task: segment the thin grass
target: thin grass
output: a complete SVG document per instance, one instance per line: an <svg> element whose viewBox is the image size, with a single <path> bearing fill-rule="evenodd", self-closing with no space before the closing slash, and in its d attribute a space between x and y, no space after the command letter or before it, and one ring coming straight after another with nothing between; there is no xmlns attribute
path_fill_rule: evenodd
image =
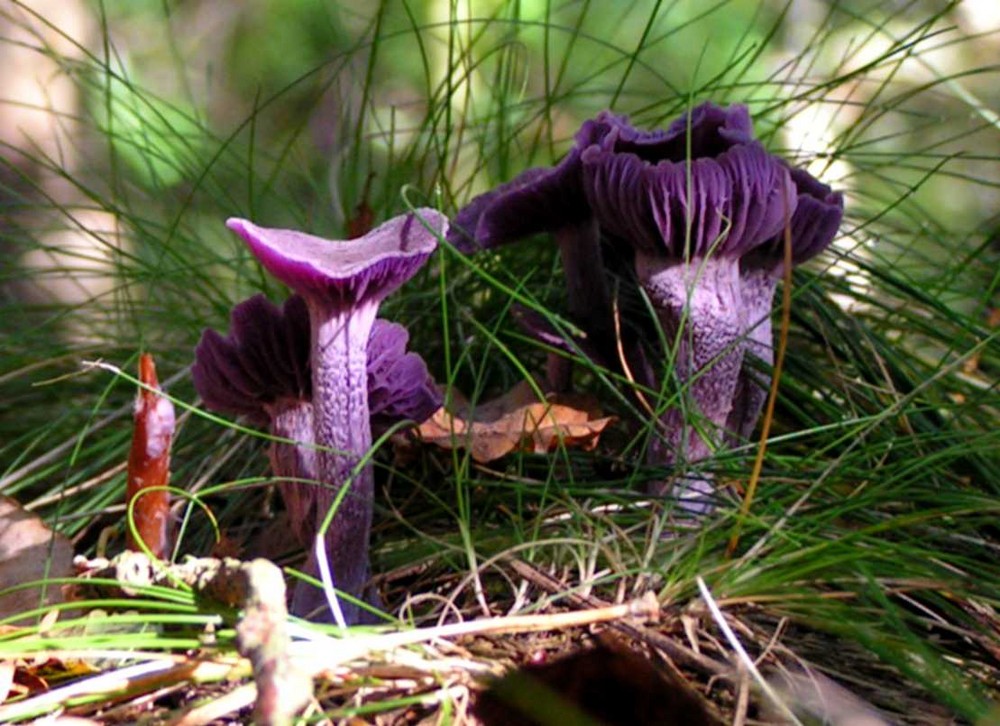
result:
<svg viewBox="0 0 1000 726"><path fill-rule="evenodd" d="M602 3L380 4L370 17L336 16L327 47L302 67L248 79L220 47L190 49L183 38L193 16L145 9L141 26L161 28L167 51L155 60L166 73L136 62L134 30L111 6L101 8L95 37L68 59L40 36L28 44L76 82L85 101L75 110L50 109L79 132L61 157L20 141L3 143L29 160L28 168L3 161L3 285L0 450L2 491L38 511L88 555L120 548L131 385L80 364L99 357L125 369L142 348L154 352L176 400L196 404L186 371L202 327L226 328L230 305L256 291L282 295L220 224L233 214L338 237L363 199L380 219L427 200L451 213L472 195L563 154L581 120L608 106L644 125L663 124L698 100L749 103L760 135L771 148L835 181L847 194L847 216L835 248L794 276L785 368L752 506L743 518L727 500L697 529L677 529L668 512L640 496L641 485L666 473L642 462L657 419L630 401L629 382L577 356L577 383L621 418L596 453L519 454L483 467L461 452L416 451L404 465L380 450L373 569L389 604L413 623L560 608L579 595L617 601L653 588L671 613L694 617L706 642L719 634L698 607L699 576L757 656L787 618L769 664L809 661L901 721L920 721L913 704L935 705L964 720L984 719L997 688L996 621L1000 575L997 560L1000 340L988 312L998 306L995 208L1000 187L995 55L1000 29L972 31L963 7L838 2L803 20L801 4L723 0L710 6L652 1L615 6ZM438 379L481 402L542 369L547 351L516 330L510 305L527 305L566 330L557 256L543 239L467 259L443 248L430 268L382 308L386 316L404 323ZM262 439L226 421L198 415L183 422L173 452L173 486L193 490L219 523L190 508L177 553L208 554L220 531L248 551L279 505L267 494ZM108 609L110 634L88 634L86 617L0 636L0 653L143 648L161 653L200 648L203 627L218 624L216 649L232 653L231 613L212 613L183 594L163 592L126 603L110 598L76 605ZM457 696L447 686L354 707L333 696L323 701L330 714L374 714L421 704L445 714ZM106 286L69 301L23 294L68 276L92 275L97 262L113 273ZM54 269L24 269L12 263L26 253L58 249L46 232L67 227L94 243L58 258ZM745 489L758 446L748 441L708 462L718 482ZM506 564L514 556L556 576L566 590L553 596ZM225 40L242 53L267 34L247 23ZM91 229L81 208L107 213L119 228L117 237ZM642 391L653 411L675 404L678 390ZM805 142L788 132L808 112L819 119ZM624 324L644 315L643 300L620 300ZM742 522L739 548L724 557L735 522Z"/></svg>

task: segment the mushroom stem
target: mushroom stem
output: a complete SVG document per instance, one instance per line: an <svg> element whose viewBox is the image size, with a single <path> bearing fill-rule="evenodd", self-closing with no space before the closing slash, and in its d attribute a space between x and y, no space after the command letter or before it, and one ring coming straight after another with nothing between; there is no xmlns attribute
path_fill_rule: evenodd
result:
<svg viewBox="0 0 1000 726"><path fill-rule="evenodd" d="M610 297L604 277L604 268L597 224L592 216L561 228L553 234L559 247L566 280L569 313L576 319L592 323L600 334L609 335Z"/></svg>
<svg viewBox="0 0 1000 726"><path fill-rule="evenodd" d="M690 463L706 458L719 443L732 408L732 402L744 356L746 315L743 308L737 262L723 257L704 257L685 262L636 252L636 268L639 280L655 308L668 341L677 341L673 368L686 404L668 408L661 418L667 438L653 445L651 457L659 463ZM651 488L662 495L665 483L654 483Z"/></svg>
<svg viewBox="0 0 1000 726"><path fill-rule="evenodd" d="M270 418L270 431L273 436L300 443L272 442L268 452L272 470L279 481L278 485L287 509L290 523L304 523L294 534L302 545L309 548L315 535L315 508L317 481L319 477L314 438L313 406L307 401L285 398L264 406Z"/></svg>
<svg viewBox="0 0 1000 726"><path fill-rule="evenodd" d="M610 298L604 277L598 227L595 219L589 216L584 219L562 227L553 234L559 248L567 286L567 298L569 313L574 322L586 326L594 344L601 350L607 350L613 343L610 320ZM569 392L572 387L572 363L563 356L550 354L548 360L548 376L551 387L557 392Z"/></svg>
<svg viewBox="0 0 1000 726"><path fill-rule="evenodd" d="M374 485L372 468L368 465L355 470L359 461L368 453L372 442L367 383L367 347L357 341L367 342L377 313L377 304L362 304L347 310L312 298L308 300L311 325L314 430L319 477L323 485L316 488L316 533L342 488L349 486L325 535L325 543L332 565L333 584L344 592L360 598L368 574L368 550L373 511ZM293 601L293 611L302 615L311 609L306 601L322 602L322 591L312 587L297 588ZM357 622L359 609L351 603L341 603L346 622Z"/></svg>
<svg viewBox="0 0 1000 726"><path fill-rule="evenodd" d="M770 375L767 371L773 365L774 355L771 312L776 283L781 273L780 265L777 272L760 268L741 270L741 286L747 322L746 349L741 373L733 399L733 406L727 424L727 436L734 445L746 441L752 434L766 401L770 384Z"/></svg>

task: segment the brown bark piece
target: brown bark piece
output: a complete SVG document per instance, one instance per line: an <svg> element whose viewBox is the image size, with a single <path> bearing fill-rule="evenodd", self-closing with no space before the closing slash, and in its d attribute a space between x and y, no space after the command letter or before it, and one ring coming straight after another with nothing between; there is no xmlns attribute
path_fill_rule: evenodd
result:
<svg viewBox="0 0 1000 726"><path fill-rule="evenodd" d="M138 392L135 405L133 437L128 463L127 502L133 514L135 528L128 527L127 544L129 550L140 551L140 539L155 557L163 559L169 553L169 492L164 488L168 485L170 450L175 422L174 409L169 400L156 393L159 389L153 358L149 353L140 356L139 379L146 387Z"/></svg>
<svg viewBox="0 0 1000 726"><path fill-rule="evenodd" d="M157 563L142 553L123 552L110 562L90 563L94 567L86 575L98 583L83 590L87 595L107 596L106 580L115 580L124 595L133 596L142 588L151 586L176 587L181 584L191 588L199 595L242 610L242 615L236 626L239 652L251 661L256 685L255 723L267 726L290 726L312 697L313 685L311 676L293 663L290 652L291 641L288 624L284 575L275 564L263 559L244 562L235 559L191 558L180 564Z"/></svg>

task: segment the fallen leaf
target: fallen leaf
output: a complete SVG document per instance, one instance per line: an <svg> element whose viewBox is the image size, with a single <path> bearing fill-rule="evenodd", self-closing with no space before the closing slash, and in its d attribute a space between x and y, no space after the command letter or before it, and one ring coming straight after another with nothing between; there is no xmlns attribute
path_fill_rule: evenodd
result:
<svg viewBox="0 0 1000 726"><path fill-rule="evenodd" d="M26 698L50 691L53 684L69 681L75 678L91 675L99 671L86 662L74 659L68 660L39 656L33 659L21 659L0 661L0 704L5 703L4 686L7 690L7 697Z"/></svg>
<svg viewBox="0 0 1000 726"><path fill-rule="evenodd" d="M74 575L72 546L66 537L53 531L36 515L25 510L14 499L0 495L0 618L6 618L37 607L42 604L49 605L64 601L61 589L57 584L40 585L13 590L17 586L41 581L46 578L70 577Z"/></svg>
<svg viewBox="0 0 1000 726"><path fill-rule="evenodd" d="M170 450L175 421L174 408L170 401L156 393L159 387L152 355L144 354L140 357L139 380L149 388L140 389L135 402L133 437L128 463L127 503L132 507L135 535L132 526L128 528L127 547L135 552L141 550L136 537L143 542L154 556L161 559L167 556L169 548L169 493L166 488L169 480L169 468Z"/></svg>
<svg viewBox="0 0 1000 726"><path fill-rule="evenodd" d="M523 381L500 397L472 409L459 395L452 405L454 414L443 407L417 428L417 434L422 441L446 448L468 448L474 460L483 463L493 461L511 452L524 450L542 454L561 446L590 450L597 445L601 432L613 421L613 417L603 417L593 398L572 394L551 394L541 402L529 381Z"/></svg>

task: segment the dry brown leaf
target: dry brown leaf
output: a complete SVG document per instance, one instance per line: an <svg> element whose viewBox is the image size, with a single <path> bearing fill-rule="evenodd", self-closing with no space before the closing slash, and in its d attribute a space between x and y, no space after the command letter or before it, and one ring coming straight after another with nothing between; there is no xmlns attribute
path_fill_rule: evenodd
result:
<svg viewBox="0 0 1000 726"><path fill-rule="evenodd" d="M25 510L14 499L0 495L0 592L15 586L48 578L69 577L75 573L72 564L73 553L71 544L66 537L53 531L36 515ZM5 618L37 607L42 602L41 586L20 589L0 595L0 618ZM58 585L50 584L45 589L44 604L52 604L63 601L61 589Z"/></svg>
<svg viewBox="0 0 1000 726"><path fill-rule="evenodd" d="M613 417L603 417L594 399L586 396L569 394L550 394L544 402L540 401L529 382L523 381L502 396L472 409L462 401L456 401L452 406L458 413L451 413L443 407L417 428L420 439L444 448L469 448L472 458L481 463L490 462L514 451L523 450L544 453L561 446L590 450L597 445L601 432L613 421Z"/></svg>

